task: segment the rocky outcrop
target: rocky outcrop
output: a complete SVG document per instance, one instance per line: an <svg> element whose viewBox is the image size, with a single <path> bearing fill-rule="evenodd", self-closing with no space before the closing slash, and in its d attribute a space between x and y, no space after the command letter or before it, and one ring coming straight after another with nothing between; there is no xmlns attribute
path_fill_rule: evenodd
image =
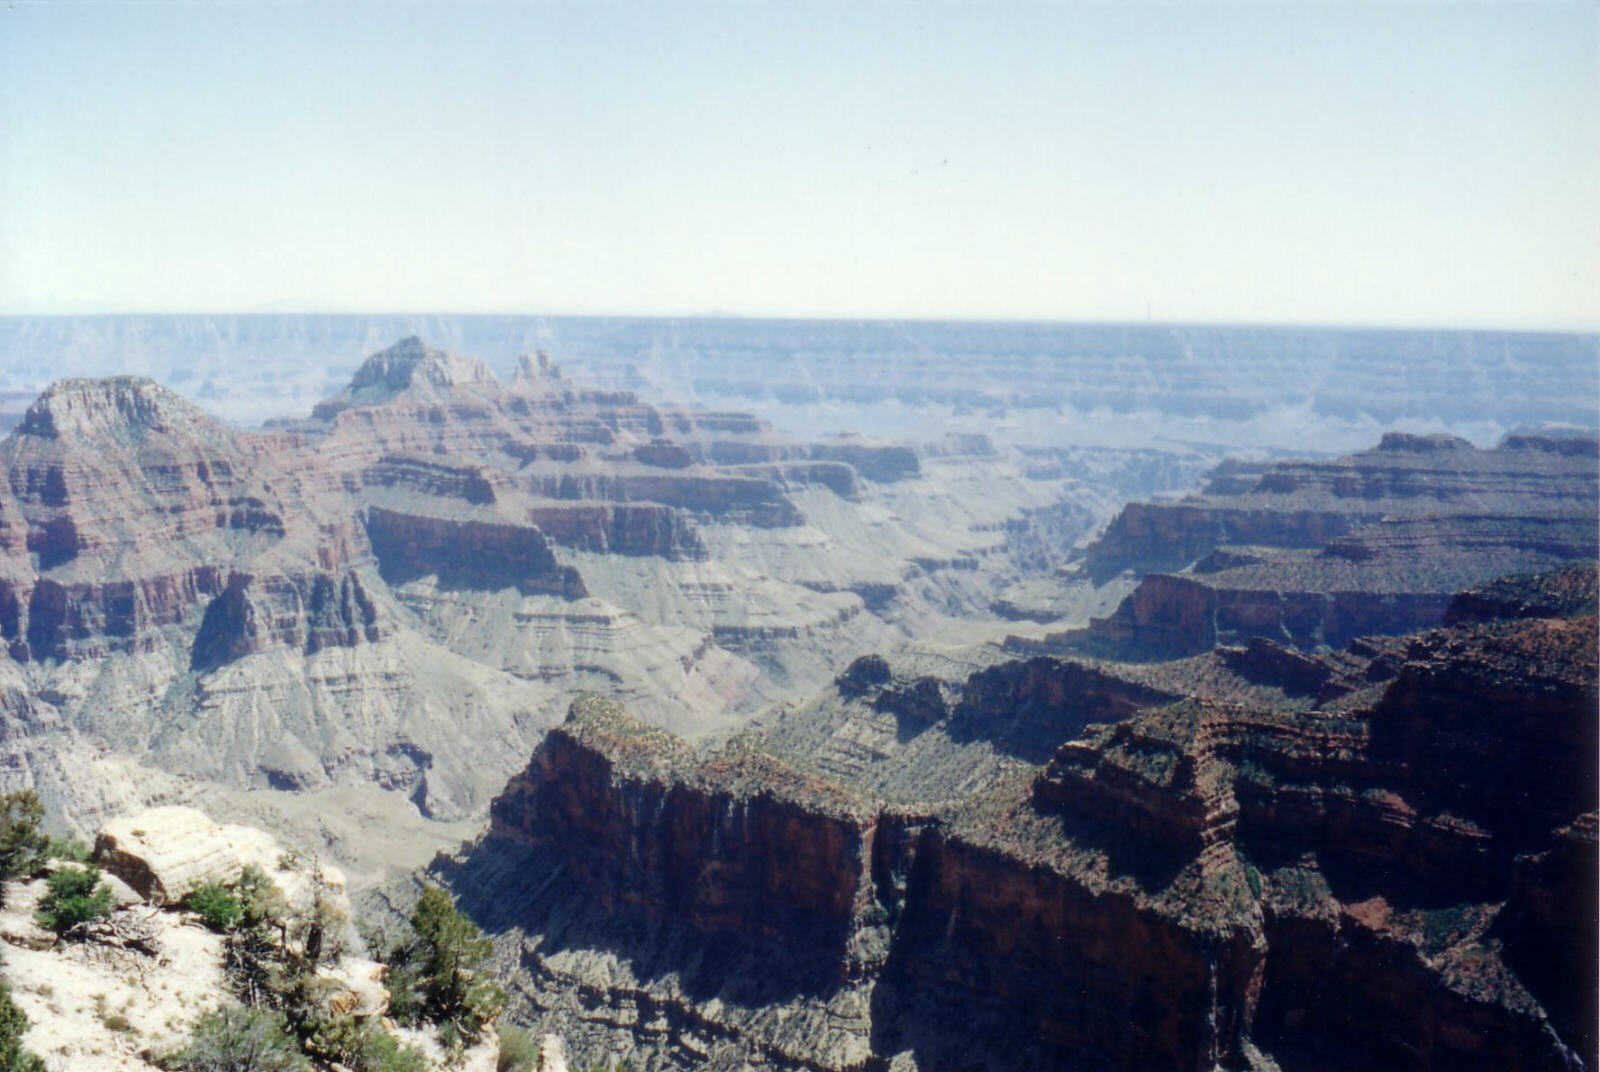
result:
<svg viewBox="0 0 1600 1072"><path fill-rule="evenodd" d="M1459 593L1453 597L1445 615L1445 624L1461 624L1513 618L1559 617L1600 613L1600 573L1591 565L1577 565L1558 571L1496 580L1488 584Z"/></svg>
<svg viewBox="0 0 1600 1072"><path fill-rule="evenodd" d="M0 637L4 637L10 657L18 661L62 661L98 658L109 654L147 652L164 642L162 631L188 621L196 605L219 592L224 582L219 569L203 565L177 574L101 583L66 583L42 577L26 589L23 584L0 581Z"/></svg>
<svg viewBox="0 0 1600 1072"><path fill-rule="evenodd" d="M198 669L211 669L276 645L310 655L330 647L354 647L363 643L374 643L393 632L392 624L381 620L379 609L356 570L337 576L320 572L308 575L255 577L244 573L231 574L224 589L207 606L191 648L191 664Z"/></svg>
<svg viewBox="0 0 1600 1072"><path fill-rule="evenodd" d="M1148 848L1129 866L1160 870L1223 851L1242 853L1261 902L1267 963L1253 1035L1292 1067L1338 1064L1351 1052L1380 1055L1386 1067L1439 1068L1474 1062L1509 1068L1573 1068L1571 1046L1592 1036L1592 1008L1583 1026L1560 998L1544 1009L1528 995L1588 986L1589 970L1567 961L1560 987L1514 966L1532 963L1526 952L1495 940L1496 928L1526 924L1530 949L1575 931L1589 903L1572 888L1545 898L1536 893L1541 860L1556 877L1586 842L1566 827L1595 804L1595 618L1511 622L1426 635L1403 646L1405 662L1397 674L1374 666L1349 676L1389 681L1371 706L1352 706L1360 692L1333 689L1327 708L1299 714L1198 701L1152 711L1065 743L1035 786L1036 801L1086 830L1109 829Z"/></svg>
<svg viewBox="0 0 1600 1072"><path fill-rule="evenodd" d="M703 559L706 553L693 525L684 512L676 508L654 503L619 503L581 502L540 504L528 508L527 519L556 544L583 551L639 556L655 556L668 559Z"/></svg>
<svg viewBox="0 0 1600 1072"><path fill-rule="evenodd" d="M616 501L646 501L674 507L702 520L767 528L798 526L805 521L799 511L768 479L722 473L693 471L677 474L644 471L636 474L568 473L530 476L526 487L535 495L548 499Z"/></svg>
<svg viewBox="0 0 1600 1072"><path fill-rule="evenodd" d="M634 449L633 456L643 464L660 468L675 469L684 469L694 464L695 459L692 453L682 445L663 439L653 439L649 444L642 444Z"/></svg>
<svg viewBox="0 0 1600 1072"><path fill-rule="evenodd" d="M261 830L241 825L219 825L202 812L186 806L164 806L112 820L104 825L95 840L94 860L101 868L123 881L148 902L162 907L177 904L198 884L228 884L237 880L244 866L255 866L272 876L292 903L309 889L310 876L301 874L275 839ZM343 875L334 868L318 868L324 892L348 913Z"/></svg>
<svg viewBox="0 0 1600 1072"><path fill-rule="evenodd" d="M493 504L497 499L496 486L507 482L482 465L442 463L436 460L398 455L385 455L362 473L362 485L370 487L414 489L428 495L457 500L475 505Z"/></svg>
<svg viewBox="0 0 1600 1072"><path fill-rule="evenodd" d="M370 357L359 367L345 392L317 404L313 411L313 419L329 420L348 408L385 403L403 394L418 399L454 398L454 388L493 385L496 381L492 371L481 360L461 357L428 347L417 336L411 336Z"/></svg>
<svg viewBox="0 0 1600 1072"><path fill-rule="evenodd" d="M924 1067L943 1067L974 1045L1000 1045L1014 1055L1055 1062L1069 1055L1099 1055L1116 1068L1205 1067L1237 1056L1250 995L1217 987L1251 984L1260 953L1249 931L1179 921L1133 896L1101 896L1096 884L1056 864L1044 864L926 813L879 807L738 746L701 758L678 741L634 721L612 703L582 700L493 806L491 831L470 857L449 867L466 903L532 930L577 902L673 946L672 930L685 926L718 945L718 964L738 963L746 949L784 979L793 1017L805 1021L817 1003L841 1008L863 984L877 987L866 1032L882 1056L904 1048ZM760 1035L736 1003L646 988L674 1043L695 1048L694 1037L717 1039L712 1051L742 1046L786 1067L837 1067L839 1052L863 1052L818 1038ZM519 891L474 888L475 875L494 870L497 856L544 887L531 907ZM959 1038L940 1038L940 1025L962 1009ZM1134 964L1126 948L1133 935L1149 945ZM713 994L738 994L742 984L725 978ZM1044 987L1042 980L1064 978L1074 985ZM554 864L560 879L535 880ZM601 1004L618 1000L601 990L592 996ZM686 963L677 968L693 978L700 968Z"/></svg>
<svg viewBox="0 0 1600 1072"><path fill-rule="evenodd" d="M544 536L537 528L497 522L449 519L402 513L373 506L366 515L367 534L384 579L394 585L422 576L436 576L445 584L476 588L515 586L526 593L543 592L574 600L586 594L576 569L558 564Z"/></svg>
<svg viewBox="0 0 1600 1072"><path fill-rule="evenodd" d="M1110 617L1092 620L1088 636L1089 648L1125 656L1171 658L1201 653L1221 644L1247 644L1257 637L1308 649L1341 647L1359 636L1401 634L1441 623L1453 597L1451 592L1314 591L1222 587L1214 578L1191 575L1150 574Z"/></svg>
<svg viewBox="0 0 1600 1072"><path fill-rule="evenodd" d="M810 449L810 457L814 460L846 463L865 478L880 483L890 483L916 476L920 471L920 463L914 450L903 444L875 443L851 436L842 436L835 440L813 445Z"/></svg>
<svg viewBox="0 0 1600 1072"><path fill-rule="evenodd" d="M732 752L701 764L682 744L632 719L618 704L595 697L576 702L566 723L550 731L527 770L493 803L491 836L521 840L555 850L578 882L609 911L632 909L651 919L681 921L704 933L725 932L797 948L825 949L842 956L853 923L870 894L863 862L869 850L872 813L828 784L808 780L761 755Z"/></svg>
<svg viewBox="0 0 1600 1072"><path fill-rule="evenodd" d="M858 499L857 472L851 465L841 462L819 461L782 461L771 464L729 466L734 473L765 479L784 489L817 485L828 488L841 498L852 500Z"/></svg>
<svg viewBox="0 0 1600 1072"><path fill-rule="evenodd" d="M1042 763L1062 740L1079 735L1090 722L1117 722L1143 707L1177 698L1174 694L1127 680L1077 661L1045 656L1022 661L1009 662L975 673L966 680L949 732L957 739L980 737L995 742L1003 751Z"/></svg>
<svg viewBox="0 0 1600 1072"><path fill-rule="evenodd" d="M1600 861L1596 838L1600 820L1593 811L1558 829L1547 848L1517 857L1511 895L1496 920L1493 935L1504 941L1505 960L1548 1011L1561 1036L1570 1040L1577 1055L1597 1053L1596 1007L1600 1004L1600 947L1595 921L1600 918L1595 877Z"/></svg>

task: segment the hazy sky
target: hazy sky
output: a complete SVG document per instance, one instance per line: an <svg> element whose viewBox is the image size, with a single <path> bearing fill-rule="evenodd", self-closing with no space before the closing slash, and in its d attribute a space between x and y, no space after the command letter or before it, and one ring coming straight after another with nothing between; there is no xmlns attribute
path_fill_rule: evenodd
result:
<svg viewBox="0 0 1600 1072"><path fill-rule="evenodd" d="M1115 6L1109 5L277 5L10 3L0 10L0 312L312 310L1016 317L1571 327L1600 321L1600 4Z"/></svg>

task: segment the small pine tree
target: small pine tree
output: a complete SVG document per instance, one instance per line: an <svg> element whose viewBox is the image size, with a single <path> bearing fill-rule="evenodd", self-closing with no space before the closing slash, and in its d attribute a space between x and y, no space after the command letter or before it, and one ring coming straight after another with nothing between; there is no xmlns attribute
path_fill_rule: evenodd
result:
<svg viewBox="0 0 1600 1072"><path fill-rule="evenodd" d="M411 961L415 967L426 1016L467 1044L476 1041L485 1026L499 1014L505 1003L504 993L487 977L487 964L493 945L472 920L456 909L450 895L440 887L426 886L410 918L417 941Z"/></svg>
<svg viewBox="0 0 1600 1072"><path fill-rule="evenodd" d="M311 903L305 911L291 916L286 933L286 950L296 962L297 971L313 973L320 965L337 961L346 950L347 916L332 898L332 890L319 864L314 862L311 877Z"/></svg>
<svg viewBox="0 0 1600 1072"><path fill-rule="evenodd" d="M240 907L240 917L224 948L224 969L240 999L253 1008L276 1007L283 946L286 940L288 908L281 892L273 881L258 866L246 866L234 888Z"/></svg>
<svg viewBox="0 0 1600 1072"><path fill-rule="evenodd" d="M40 903L35 917L40 925L55 932L59 936L78 924L110 915L112 908L112 896L110 888L101 882L99 869L92 864L83 867L67 866L51 874L47 880L47 890Z"/></svg>
<svg viewBox="0 0 1600 1072"><path fill-rule="evenodd" d="M7 881L36 874L45 862L48 839L41 830L43 808L34 790L24 789L0 794L0 881Z"/></svg>

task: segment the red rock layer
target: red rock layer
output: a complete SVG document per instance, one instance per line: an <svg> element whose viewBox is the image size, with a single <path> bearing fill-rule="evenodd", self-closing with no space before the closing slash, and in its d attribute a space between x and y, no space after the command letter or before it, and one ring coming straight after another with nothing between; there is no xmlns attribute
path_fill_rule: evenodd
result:
<svg viewBox="0 0 1600 1072"><path fill-rule="evenodd" d="M1228 655L1291 685L1311 704L1279 710L1197 698L1178 702L1102 670L1041 657L974 674L958 706L924 697L944 733L980 732L1004 746L1009 724L1072 716L1087 723L1034 778L1004 777L992 791L932 811L879 806L740 746L706 759L608 704L582 703L494 804L491 833L475 852L489 858L515 844L550 854L582 891L609 911L641 914L656 927L687 926L721 949L729 942L833 958L832 984L872 983L871 1047L883 1060L909 1049L923 1067L955 1067L970 1048L1004 1046L1037 1062L1122 1069L1247 1067L1264 1050L1287 1068L1580 1068L1594 1033L1593 883L1596 780L1596 617L1504 621L1431 633L1323 661L1268 644ZM862 658L840 678L856 701L911 703L917 683L896 683L882 659Z"/></svg>

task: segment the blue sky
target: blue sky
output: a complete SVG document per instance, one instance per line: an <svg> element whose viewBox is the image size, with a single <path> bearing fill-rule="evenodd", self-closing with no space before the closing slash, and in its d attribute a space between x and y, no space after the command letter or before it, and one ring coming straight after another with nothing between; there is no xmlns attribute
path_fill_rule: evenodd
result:
<svg viewBox="0 0 1600 1072"><path fill-rule="evenodd" d="M304 310L988 317L1592 328L1600 316L1600 8L1586 3L1438 5L782 4L406 5L10 4L0 9L0 312Z"/></svg>

